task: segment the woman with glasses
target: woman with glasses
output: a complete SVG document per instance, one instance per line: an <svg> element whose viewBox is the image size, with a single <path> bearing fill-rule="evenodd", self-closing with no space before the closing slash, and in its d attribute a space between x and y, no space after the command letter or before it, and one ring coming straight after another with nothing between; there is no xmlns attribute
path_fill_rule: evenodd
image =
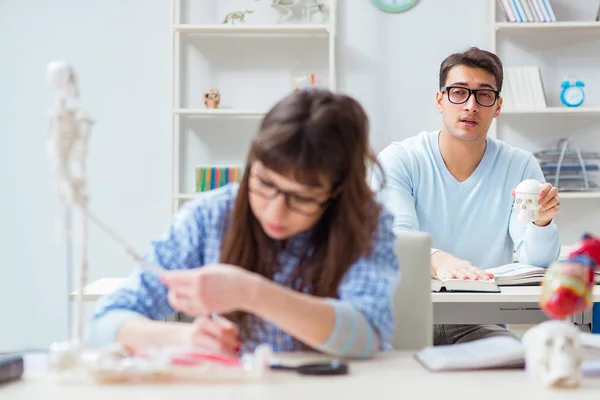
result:
<svg viewBox="0 0 600 400"><path fill-rule="evenodd" d="M394 252L395 236L392 230L393 216L377 203L366 179L367 168L378 163L368 144L368 119L363 109L353 98L323 90L307 89L292 93L273 107L264 118L249 150L242 182L208 192L185 204L174 217L165 235L153 242L149 260L166 268L162 275L141 267L132 274L124 287L100 300L87 333L89 345L106 345L116 342L133 349L174 346L230 355L251 351L259 344L268 342L275 351L315 350L338 356L364 358L388 347L393 328L391 299L398 282L399 266ZM177 311L196 318L191 324L161 322L165 317Z"/></svg>
<svg viewBox="0 0 600 400"><path fill-rule="evenodd" d="M494 118L499 116L502 106L503 66L496 54L476 48L470 48L463 52L451 54L440 64L439 89L436 93L436 107L441 116L441 126L438 130L422 132L418 135L390 145L379 154L379 159L386 173L386 187L382 192L382 201L395 215L394 229L415 230L426 232L432 236L434 248L431 257L432 271L441 278L474 279L494 279L487 269L512 263L515 253L521 263L544 267L556 260L561 250L558 229L553 220L560 207L558 190L549 183L544 183L538 195L541 211L537 220L531 223L521 223L513 209L513 191L522 180L530 179L545 182L541 168L533 154L511 146L488 135L488 130ZM452 344L499 335L512 335L507 329L497 325L436 325L434 331L434 344Z"/></svg>

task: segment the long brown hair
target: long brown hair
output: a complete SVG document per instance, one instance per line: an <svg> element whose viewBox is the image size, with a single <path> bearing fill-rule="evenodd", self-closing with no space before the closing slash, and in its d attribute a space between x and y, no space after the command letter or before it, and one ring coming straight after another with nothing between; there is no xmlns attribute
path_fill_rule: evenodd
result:
<svg viewBox="0 0 600 400"><path fill-rule="evenodd" d="M249 170L253 161L259 161L267 168L305 185L313 185L322 181L324 177L330 181L335 194L321 218L311 230L306 249L301 252L299 265L287 284L297 290L321 297L338 297L337 289L345 273L361 256L370 254L381 210L367 182L369 165L380 167L368 141L368 118L361 105L351 97L321 89L306 89L294 92L280 101L266 114L250 147L244 173L221 249L221 262L236 265L271 279L278 270L277 257L283 245L265 234L250 208L248 188ZM235 313L228 316L240 325L242 337L251 339L250 319L257 319L243 313Z"/></svg>

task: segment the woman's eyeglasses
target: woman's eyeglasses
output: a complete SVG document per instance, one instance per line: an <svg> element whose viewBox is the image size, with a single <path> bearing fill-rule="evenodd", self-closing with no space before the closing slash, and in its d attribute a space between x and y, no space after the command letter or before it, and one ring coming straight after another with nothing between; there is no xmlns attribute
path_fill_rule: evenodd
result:
<svg viewBox="0 0 600 400"><path fill-rule="evenodd" d="M291 210L309 216L317 213L324 207L330 203L329 199L322 202L314 199L301 196L290 192L284 191L256 176L250 175L248 188L250 192L266 199L273 199L280 194L284 195L286 206Z"/></svg>

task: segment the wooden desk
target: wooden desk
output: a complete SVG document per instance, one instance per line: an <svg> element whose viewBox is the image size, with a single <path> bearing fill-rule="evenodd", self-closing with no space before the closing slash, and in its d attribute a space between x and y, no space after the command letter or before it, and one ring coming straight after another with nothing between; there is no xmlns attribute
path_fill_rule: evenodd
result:
<svg viewBox="0 0 600 400"><path fill-rule="evenodd" d="M525 286L523 287L501 287L501 293L472 293L450 292L432 293L434 323L443 324L536 324L548 319L538 307L541 290L540 286ZM103 278L88 285L84 294L84 301L93 302L117 289L125 282L127 278ZM573 322L582 325L591 325L591 311L577 316ZM600 302L600 284L594 288L594 302ZM77 291L70 294L71 301L77 298Z"/></svg>
<svg viewBox="0 0 600 400"><path fill-rule="evenodd" d="M542 287L536 286L523 286L521 287L501 287L501 293L482 293L450 292L432 293L434 317L434 322L442 324L535 324L549 319L539 308L539 301ZM592 321L591 310L575 317L574 322L580 325L590 325ZM595 303L600 302L600 285L595 285L592 298Z"/></svg>
<svg viewBox="0 0 600 400"><path fill-rule="evenodd" d="M516 286L510 287L500 286L501 293L487 293L451 292L436 292L432 293L432 299L434 303L536 303L540 300L541 286ZM596 285L593 292L594 302L600 302L600 285Z"/></svg>
<svg viewBox="0 0 600 400"><path fill-rule="evenodd" d="M540 383L527 376L523 370L430 373L412 358L412 353L393 352L380 354L373 360L350 363L350 375L327 377L309 377L290 372L273 372L269 378L262 382L239 384L152 385L130 385L61 384L46 373L25 373L24 380L0 387L0 397L4 400L39 399L84 400L116 400L137 398L148 400L172 398L180 400L191 399L229 400L234 399L254 400L309 399L395 399L409 397L428 399L441 398L446 400L480 398L484 397L488 400L505 400L509 398L548 399L597 399L600 392L600 378L586 378L578 390L560 390L544 388ZM298 363L312 361L314 357L302 355L288 355L281 357Z"/></svg>
<svg viewBox="0 0 600 400"><path fill-rule="evenodd" d="M87 285L84 291L84 301L89 302L97 301L99 299L103 296L108 294L119 288L121 286L126 282L127 278L102 278ZM75 291L70 294L70 300L75 301L78 295L78 291Z"/></svg>

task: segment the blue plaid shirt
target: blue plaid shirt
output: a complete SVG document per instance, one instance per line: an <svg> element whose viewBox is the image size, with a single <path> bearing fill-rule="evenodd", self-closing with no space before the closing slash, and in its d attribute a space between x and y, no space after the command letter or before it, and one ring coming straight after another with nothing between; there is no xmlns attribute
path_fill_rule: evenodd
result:
<svg viewBox="0 0 600 400"><path fill-rule="evenodd" d="M148 259L168 269L189 269L219 262L221 244L226 228L226 218L232 211L239 184L230 184L224 187L204 193L195 200L187 202L173 217L169 227L163 237L153 241ZM357 310L361 312L379 335L382 349L389 349L388 343L394 329L391 302L399 277L399 265L394 252L395 236L392 229L393 216L385 209L382 214L372 254L359 259L348 271L342 280L338 290L339 299L349 303ZM114 342L120 325L133 315L141 315L154 320L161 320L176 312L168 303L166 287L154 272L138 267L121 288L99 300L87 332L87 340L90 345L104 346ZM257 329L254 333L258 343L269 343L275 351L290 351L305 350L306 346L275 326L265 322L264 329ZM286 251L280 257L280 267L274 278L279 283L285 282L297 266L298 258ZM290 246L300 246L307 235L301 234L291 239ZM252 351L257 343L243 343L242 351Z"/></svg>

